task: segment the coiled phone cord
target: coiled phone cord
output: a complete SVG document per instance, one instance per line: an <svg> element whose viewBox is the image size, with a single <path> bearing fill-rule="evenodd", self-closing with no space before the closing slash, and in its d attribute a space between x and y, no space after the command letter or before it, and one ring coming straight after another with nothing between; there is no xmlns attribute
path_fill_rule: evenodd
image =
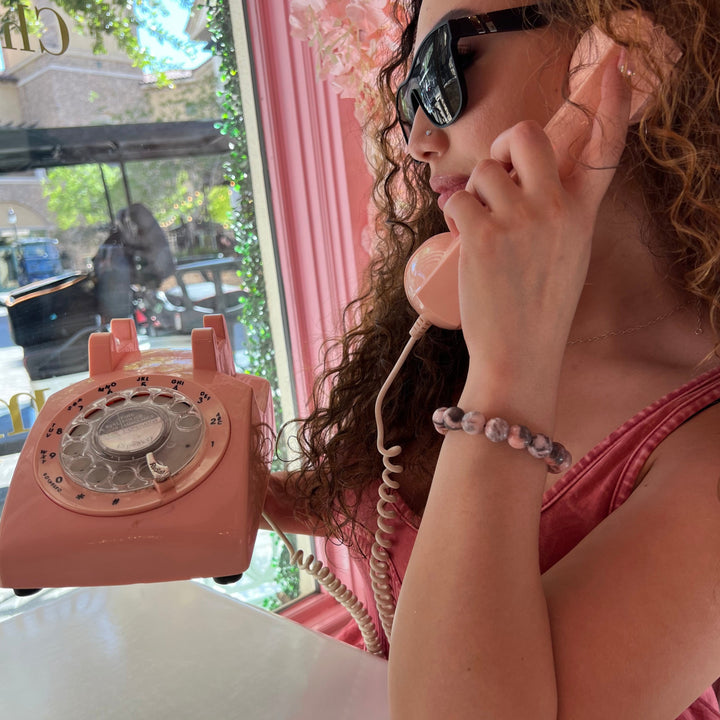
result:
<svg viewBox="0 0 720 720"><path fill-rule="evenodd" d="M367 610L352 591L347 588L333 573L311 554L306 557L302 550L296 550L285 535L266 514L262 515L271 528L280 538L290 553L290 562L311 575L325 588L333 598L346 608L360 629L367 651L375 655L384 656L382 645L375 626Z"/></svg>
<svg viewBox="0 0 720 720"><path fill-rule="evenodd" d="M389 570L389 551L392 546L391 536L394 532L393 520L398 516L392 506L396 501L395 493L401 484L390 476L400 474L404 468L400 465L393 464L391 459L398 456L402 450L399 444L385 449L384 442L384 425L382 419L382 405L388 390L415 344L425 333L432 324L420 316L410 330L410 338L378 394L375 406L375 415L377 430L377 449L383 457L384 470L382 474L382 482L378 490L379 497L377 505L378 526L371 552L370 567L370 578L381 625L389 644L390 640L396 604L390 585Z"/></svg>
<svg viewBox="0 0 720 720"><path fill-rule="evenodd" d="M382 405L388 390L415 344L432 324L420 316L410 330L410 338L378 394L375 405L375 415L377 430L377 449L383 457L384 470L382 474L382 482L378 490L379 496L377 505L378 525L371 551L370 566L370 575L374 598L382 628L389 644L391 635L396 603L390 587L388 570L389 550L392 546L391 536L395 532L392 522L396 517L396 513L390 506L396 502L395 492L401 485L390 475L402 473L403 467L391 462L391 458L396 457L401 453L400 445L384 448L384 425L382 419ZM267 514L263 514L264 519L285 545L290 554L290 562L311 575L348 611L360 629L367 651L375 655L384 655L376 627L367 610L352 591L339 581L333 573L311 554L306 557L302 550L296 550L285 535Z"/></svg>

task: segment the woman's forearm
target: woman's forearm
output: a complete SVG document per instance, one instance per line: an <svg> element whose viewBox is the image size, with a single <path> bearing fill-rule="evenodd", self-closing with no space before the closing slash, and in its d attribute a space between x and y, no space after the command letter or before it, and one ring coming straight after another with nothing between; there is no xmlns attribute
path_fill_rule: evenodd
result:
<svg viewBox="0 0 720 720"><path fill-rule="evenodd" d="M295 512L296 502L292 485L288 485L288 472L271 473L262 514L268 516L282 532L304 535L317 535L317 528L312 527L309 521L305 522L297 517ZM260 527L264 529L271 529L265 518L261 516Z"/></svg>
<svg viewBox="0 0 720 720"><path fill-rule="evenodd" d="M495 445L483 437L453 431L445 438L427 505L399 599L391 643L390 664L390 695L393 720L429 718L512 720L519 718L556 719L557 699L553 653L547 609L540 578L538 554L538 528L546 464L504 444ZM537 413L551 423L551 410Z"/></svg>

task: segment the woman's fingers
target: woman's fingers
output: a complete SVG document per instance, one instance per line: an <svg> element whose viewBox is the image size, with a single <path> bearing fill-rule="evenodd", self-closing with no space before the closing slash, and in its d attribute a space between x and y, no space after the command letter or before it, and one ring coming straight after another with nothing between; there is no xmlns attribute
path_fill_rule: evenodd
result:
<svg viewBox="0 0 720 720"><path fill-rule="evenodd" d="M608 62L602 75L598 106L595 110L589 139L581 155L581 161L577 164L568 178L566 185L576 194L582 193L583 199L591 205L598 206L607 190L622 156L626 143L632 96L632 87L618 68L618 64L625 65L626 54L624 51L614 58L614 62Z"/></svg>
<svg viewBox="0 0 720 720"><path fill-rule="evenodd" d="M474 169L465 189L495 215L511 214L515 210L522 199L521 190L530 195L540 192L546 192L552 184L559 189L559 181L552 148L548 139L540 126L532 121L524 121L503 132L491 146L491 157L478 163Z"/></svg>
<svg viewBox="0 0 720 720"><path fill-rule="evenodd" d="M474 230L478 230L486 222L488 209L484 202L479 199L475 191L463 190L454 193L447 202L443 210L449 230L455 237L459 235L466 236Z"/></svg>
<svg viewBox="0 0 720 720"><path fill-rule="evenodd" d="M547 188L548 184L558 184L559 178L553 147L543 128L535 121L523 121L504 131L495 139L490 149L491 158L506 168L517 183L530 193Z"/></svg>
<svg viewBox="0 0 720 720"><path fill-rule="evenodd" d="M469 348L502 348L495 328L477 315L477 307L486 308L491 317L514 315L513 325L527 342L533 334L541 338L557 336L559 343L568 327L585 278L597 211L613 176L624 147L630 106L630 89L616 68L617 57L599 72L600 83L591 116L571 108L585 119L577 124L577 137L562 136L566 148L572 146L579 159L567 175L561 176L552 139L534 122L522 122L502 133L492 145L491 158L481 161L474 169L465 191L455 193L443 207L451 231L461 237L460 289L463 328ZM536 322L538 317L549 318L550 325ZM571 126L565 117L562 124L565 133ZM527 317L535 317L534 324L527 325Z"/></svg>
<svg viewBox="0 0 720 720"><path fill-rule="evenodd" d="M501 134L492 146L492 157L479 162L474 169L464 192L455 193L444 207L445 216L452 232L463 234L467 233L469 238L488 231L524 225L526 229L535 221L542 221L543 216L555 214L562 201L563 189L559 179L552 146L542 128L536 122L526 121L514 126Z"/></svg>
<svg viewBox="0 0 720 720"><path fill-rule="evenodd" d="M597 206L607 190L625 146L633 88L618 69L618 64L626 67L626 54L619 51L609 57L595 77L600 85L596 94L596 107L576 107L571 99L560 108L547 127L548 138L538 124L531 121L521 122L500 134L493 143L490 150L491 158L508 170L518 183L528 192L543 191L560 180L571 193L579 196L584 205Z"/></svg>
<svg viewBox="0 0 720 720"><path fill-rule="evenodd" d="M475 166L466 186L466 191L480 202L483 207L493 212L502 214L512 210L512 206L517 200L517 186L504 165L492 159L487 159L480 162Z"/></svg>

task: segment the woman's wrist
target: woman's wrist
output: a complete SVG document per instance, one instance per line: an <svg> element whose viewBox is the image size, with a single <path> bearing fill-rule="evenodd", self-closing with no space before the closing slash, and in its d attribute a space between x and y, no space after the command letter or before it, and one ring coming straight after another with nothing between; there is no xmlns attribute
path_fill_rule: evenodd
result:
<svg viewBox="0 0 720 720"><path fill-rule="evenodd" d="M471 367L457 403L462 409L480 411L487 417L505 417L510 423L536 428L539 433L551 434L554 428L559 384L559 373L547 368L533 368L522 373L512 372L505 369L499 372L482 371Z"/></svg>

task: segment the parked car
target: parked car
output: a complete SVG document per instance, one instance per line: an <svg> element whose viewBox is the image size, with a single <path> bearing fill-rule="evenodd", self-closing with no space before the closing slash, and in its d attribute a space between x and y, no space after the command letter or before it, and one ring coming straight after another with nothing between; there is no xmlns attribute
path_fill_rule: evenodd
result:
<svg viewBox="0 0 720 720"><path fill-rule="evenodd" d="M217 313L224 314L229 323L234 322L239 312L240 299L247 293L236 285L222 281L221 273L236 270L240 267L236 259L212 258L198 261L178 263L175 274L177 285L164 291L157 291L136 293L134 301L134 316L139 329L153 335L168 331L190 333L192 329L203 326L203 317L208 314ZM184 282L187 276L203 278L197 282Z"/></svg>
<svg viewBox="0 0 720 720"><path fill-rule="evenodd" d="M39 280L43 280L60 275L64 272L60 253L58 240L54 238L42 237L31 237L17 240L10 245L11 252L7 260L15 265L14 270L19 286L23 286Z"/></svg>

